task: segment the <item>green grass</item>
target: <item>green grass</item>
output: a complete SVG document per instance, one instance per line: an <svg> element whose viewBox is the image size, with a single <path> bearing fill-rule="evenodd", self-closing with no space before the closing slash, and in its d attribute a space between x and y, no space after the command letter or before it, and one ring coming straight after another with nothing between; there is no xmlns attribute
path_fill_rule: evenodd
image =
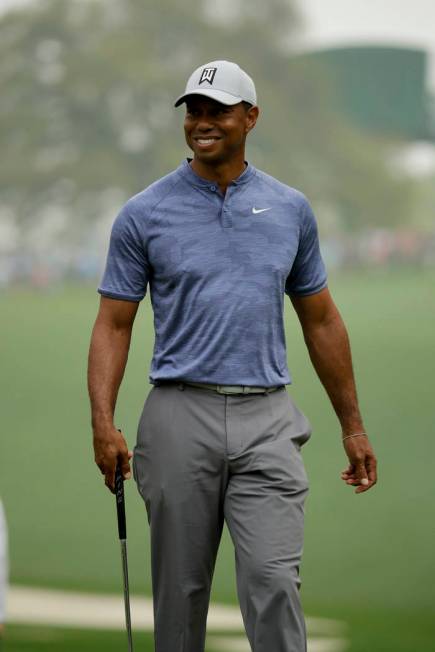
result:
<svg viewBox="0 0 435 652"><path fill-rule="evenodd" d="M435 599L433 464L435 457L433 379L435 355L435 272L434 271L348 273L330 279L330 287L350 332L361 406L379 461L379 484L372 491L357 497L338 477L346 462L335 416L309 362L299 327L288 301L286 307L286 327L289 362L295 385L289 390L312 423L314 432L303 453L312 488L307 502L305 551L302 569L302 595L307 614L335 616L352 622L352 652L395 650L425 651L431 625L428 613ZM86 359L90 332L97 309L95 289L72 287L46 293L22 290L0 296L0 335L2 418L1 469L0 488L9 520L12 576L13 582L94 591L118 591L122 583L113 499L93 462L85 377ZM139 312L128 367L118 402L117 420L133 447L138 416L148 389L148 371L153 342L151 308L147 297ZM131 591L150 593L148 527L143 506L132 483L127 483ZM229 536L225 530L214 578L212 599L236 603L233 551ZM407 647L406 631L422 637L417 647ZM375 647L382 633L395 642L394 646Z"/></svg>
<svg viewBox="0 0 435 652"><path fill-rule="evenodd" d="M122 650L127 650L127 637L125 632L110 632L104 631L82 630L28 626L15 626L11 625L7 627L4 643L4 652L46 652L50 651L75 652L95 652L99 650L106 652L118 652ZM134 634L134 646L142 652L152 652L154 648L152 634L140 632Z"/></svg>
<svg viewBox="0 0 435 652"><path fill-rule="evenodd" d="M331 605L329 612L331 617L340 617L348 624L349 652L432 652L435 630L432 607L421 610L413 608L411 602L408 609L397 609L388 607L388 598L382 608L374 608L368 603L362 604L358 607L350 606L339 611ZM389 594L387 588L385 595Z"/></svg>
<svg viewBox="0 0 435 652"><path fill-rule="evenodd" d="M434 639L433 612L423 612L411 610L402 612L386 608L381 611L366 606L358 610L348 609L339 615L348 623L347 636L350 642L348 652L432 652ZM2 652L77 652L116 652L127 649L127 638L125 632L65 629L54 627L8 625L6 633ZM152 633L133 631L133 641L135 650L142 652L153 652L154 648ZM226 652L225 647L218 649L209 642L206 646L206 652ZM331 609L330 616L337 616L336 610ZM210 632L210 642L216 635ZM219 639L224 638L225 634L219 633ZM240 638L246 640L245 635L241 633ZM235 633L227 634L233 638Z"/></svg>

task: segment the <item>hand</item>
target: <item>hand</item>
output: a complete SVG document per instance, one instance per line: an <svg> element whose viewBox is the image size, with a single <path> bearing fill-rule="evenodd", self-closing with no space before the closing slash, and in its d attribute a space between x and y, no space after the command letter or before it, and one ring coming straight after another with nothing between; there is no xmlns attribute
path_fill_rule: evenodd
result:
<svg viewBox="0 0 435 652"><path fill-rule="evenodd" d="M101 433L95 431L93 441L95 456L95 461L101 472L105 477L105 483L111 492L115 494L115 473L116 467L119 463L125 481L131 478L131 473L129 461L133 455L132 451L128 450L126 442L121 431L113 427L111 430Z"/></svg>
<svg viewBox="0 0 435 652"><path fill-rule="evenodd" d="M341 473L341 477L347 485L357 486L355 493L361 493L366 491L375 485L377 481L377 461L370 443L366 436L347 438L343 442L346 453L350 462L348 468Z"/></svg>

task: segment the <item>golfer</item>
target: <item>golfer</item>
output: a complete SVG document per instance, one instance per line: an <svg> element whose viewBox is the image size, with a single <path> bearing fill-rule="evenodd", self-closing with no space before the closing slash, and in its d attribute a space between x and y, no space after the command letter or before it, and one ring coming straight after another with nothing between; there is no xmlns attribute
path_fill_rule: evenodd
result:
<svg viewBox="0 0 435 652"><path fill-rule="evenodd" d="M114 222L105 272L99 290L102 296L90 346L89 379L95 458L108 486L113 492L115 464L120 463L125 478L130 478L130 452L114 421L115 403L125 368L135 314L149 286L154 314L155 345L150 372L151 390L146 399L139 425L133 460L134 477L146 507L150 528L156 652L203 652L212 577L224 521L234 542L238 595L247 635L253 652L305 652L306 632L299 596L304 512L308 484L300 449L310 436L311 426L286 389L291 382L286 355L283 316L284 297L288 295L299 318L311 359L337 415L349 464L340 477L359 494L368 490L376 483L376 462L358 407L347 332L327 287L327 278L320 252L315 218L305 195L259 170L245 160L245 141L260 115L253 81L236 63L215 60L194 70L175 106L185 105L184 132L193 157L128 201Z"/></svg>

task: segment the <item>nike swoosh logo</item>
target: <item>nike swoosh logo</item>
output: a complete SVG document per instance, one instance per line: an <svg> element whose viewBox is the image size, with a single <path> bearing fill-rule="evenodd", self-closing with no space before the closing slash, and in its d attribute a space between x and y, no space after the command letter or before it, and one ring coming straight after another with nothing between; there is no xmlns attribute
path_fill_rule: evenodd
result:
<svg viewBox="0 0 435 652"><path fill-rule="evenodd" d="M256 209L254 206L252 209L252 213L254 214L258 214L272 209L270 208L272 207L260 209Z"/></svg>

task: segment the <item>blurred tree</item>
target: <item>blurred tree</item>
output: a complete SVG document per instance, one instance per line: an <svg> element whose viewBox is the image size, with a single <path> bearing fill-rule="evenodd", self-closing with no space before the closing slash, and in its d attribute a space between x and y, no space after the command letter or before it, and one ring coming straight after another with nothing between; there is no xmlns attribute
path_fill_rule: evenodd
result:
<svg viewBox="0 0 435 652"><path fill-rule="evenodd" d="M71 245L86 242L90 220L112 219L123 201L163 174L173 169L187 153L182 132L182 109L174 110L172 101L183 90L187 76L198 65L217 58L234 59L255 78L262 112L261 119L249 142L249 159L257 166L305 192L312 199L322 225L321 206L332 218L333 227L363 228L370 224L391 224L409 221L410 185L390 174L384 158L385 145L355 132L336 111L327 80L314 65L288 55L283 44L299 25L289 0L224 0L217 4L206 0L153 0L41 0L33 6L4 15L0 20L1 144L3 159L0 174L0 215L14 215L19 222L21 246L35 246L42 232L45 244L67 239Z"/></svg>

